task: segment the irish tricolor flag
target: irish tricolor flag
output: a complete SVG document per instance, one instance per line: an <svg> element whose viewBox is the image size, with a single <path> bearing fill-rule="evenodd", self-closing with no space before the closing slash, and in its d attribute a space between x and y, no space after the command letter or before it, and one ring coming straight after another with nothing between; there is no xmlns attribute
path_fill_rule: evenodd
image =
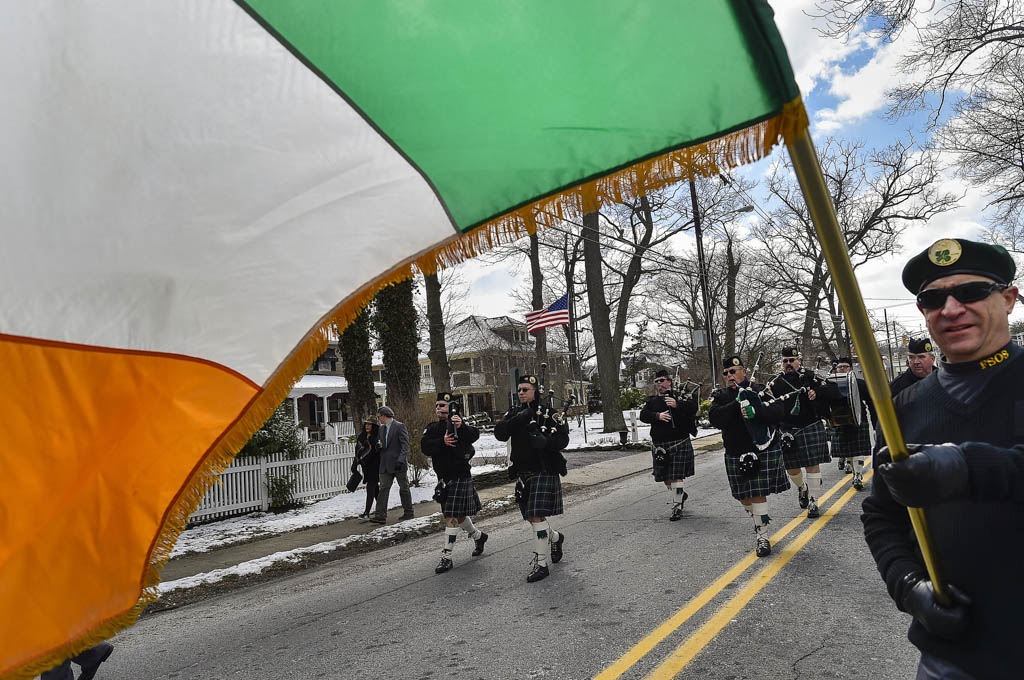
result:
<svg viewBox="0 0 1024 680"><path fill-rule="evenodd" d="M757 159L806 127L806 117L770 10L765 0L664 1L578 0L203 0L27 0L0 3L0 192L0 469L0 676L31 675L125 626L154 595L160 567L201 494L324 346L328 324L347 322L381 286L420 270L429 272L525 234L552 218L592 210L608 197L633 196L680 179Z"/></svg>

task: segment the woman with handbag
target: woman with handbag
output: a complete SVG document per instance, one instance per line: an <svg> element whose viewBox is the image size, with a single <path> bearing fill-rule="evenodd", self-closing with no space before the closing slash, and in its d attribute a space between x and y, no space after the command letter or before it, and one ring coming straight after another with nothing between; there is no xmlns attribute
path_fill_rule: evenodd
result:
<svg viewBox="0 0 1024 680"><path fill-rule="evenodd" d="M378 426L373 418L366 418L363 424L363 429L357 438L356 455L352 465L352 471L356 472L357 466L361 466L366 488L366 504L364 513L357 516L367 520L370 516L373 503L379 492L379 477L380 455L378 441Z"/></svg>

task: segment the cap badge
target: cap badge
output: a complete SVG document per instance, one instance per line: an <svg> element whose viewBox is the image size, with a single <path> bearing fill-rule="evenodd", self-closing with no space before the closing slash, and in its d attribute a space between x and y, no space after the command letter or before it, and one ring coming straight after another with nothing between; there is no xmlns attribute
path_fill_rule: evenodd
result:
<svg viewBox="0 0 1024 680"><path fill-rule="evenodd" d="M928 251L929 260L934 264L938 266L948 266L958 261L962 253L962 248L959 242L954 239L940 239L931 246Z"/></svg>
<svg viewBox="0 0 1024 680"><path fill-rule="evenodd" d="M926 342L924 346L925 351L928 352L932 351L932 346L930 342Z"/></svg>

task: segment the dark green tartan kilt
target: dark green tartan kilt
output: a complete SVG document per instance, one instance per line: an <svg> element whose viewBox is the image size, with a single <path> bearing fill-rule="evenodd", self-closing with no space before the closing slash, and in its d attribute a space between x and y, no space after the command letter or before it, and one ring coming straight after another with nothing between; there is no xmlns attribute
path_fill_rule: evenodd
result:
<svg viewBox="0 0 1024 680"><path fill-rule="evenodd" d="M481 504L471 477L446 480L447 494L445 501L441 504L443 516L447 518L455 518L475 515L481 508Z"/></svg>
<svg viewBox="0 0 1024 680"><path fill-rule="evenodd" d="M799 430L787 430L795 436L795 446L788 450L783 449L784 464L786 469L793 469L817 465L831 461L828 445L828 440L823 421L818 421Z"/></svg>
<svg viewBox="0 0 1024 680"><path fill-rule="evenodd" d="M563 514L562 490L559 476L555 474L526 472L519 475L519 479L523 482L524 488L519 505L524 520L530 517L547 517Z"/></svg>
<svg viewBox="0 0 1024 680"><path fill-rule="evenodd" d="M653 474L656 482L680 480L694 475L694 451L689 438L672 442L652 444L652 454ZM667 455L665 462L659 465L654 457L654 448L663 447Z"/></svg>
<svg viewBox="0 0 1024 680"><path fill-rule="evenodd" d="M859 425L844 425L831 427L831 453L832 457L851 458L858 456L865 456L870 457L871 453L869 423L865 420Z"/></svg>
<svg viewBox="0 0 1024 680"><path fill-rule="evenodd" d="M756 474L750 477L744 477L739 474L737 467L740 456L725 454L725 465L731 492L734 498L738 500L764 496L774 493L783 493L791 487L782 459L782 453L777 438L766 450L756 452L761 462L760 468Z"/></svg>

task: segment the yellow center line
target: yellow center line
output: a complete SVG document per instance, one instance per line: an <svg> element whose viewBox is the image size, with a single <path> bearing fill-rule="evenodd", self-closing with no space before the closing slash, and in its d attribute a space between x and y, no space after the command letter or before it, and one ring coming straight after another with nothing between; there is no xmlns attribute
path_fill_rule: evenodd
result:
<svg viewBox="0 0 1024 680"><path fill-rule="evenodd" d="M648 675L644 680L664 680L675 677L749 602L836 514L846 503L858 493L856 489L850 488L819 518L814 521L786 547L779 555L753 576L743 589L726 602L721 609L682 644L663 662ZM873 471L868 471L864 476L865 482L872 476Z"/></svg>
<svg viewBox="0 0 1024 680"><path fill-rule="evenodd" d="M595 677L593 680L614 680L618 678L662 641L676 630L754 563L758 560L755 552L751 551L743 558L692 599L675 614L642 639L621 657ZM772 545L780 542L806 518L806 513L801 513L770 538ZM846 483L849 479L843 478L818 499L821 505Z"/></svg>

